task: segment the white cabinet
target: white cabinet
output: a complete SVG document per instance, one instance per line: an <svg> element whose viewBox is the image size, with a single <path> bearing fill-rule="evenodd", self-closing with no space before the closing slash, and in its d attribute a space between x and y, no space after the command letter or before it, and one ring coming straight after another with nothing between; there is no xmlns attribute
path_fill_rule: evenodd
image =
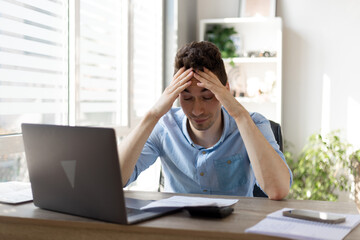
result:
<svg viewBox="0 0 360 240"><path fill-rule="evenodd" d="M221 25L225 27L233 27L237 33L232 38L237 48L238 57L224 60L230 86L234 95L243 106L250 112L259 112L269 119L281 124L282 116L282 22L281 18L236 18L214 19L205 19L200 21L200 40L206 40L206 32L214 27L214 25Z"/></svg>

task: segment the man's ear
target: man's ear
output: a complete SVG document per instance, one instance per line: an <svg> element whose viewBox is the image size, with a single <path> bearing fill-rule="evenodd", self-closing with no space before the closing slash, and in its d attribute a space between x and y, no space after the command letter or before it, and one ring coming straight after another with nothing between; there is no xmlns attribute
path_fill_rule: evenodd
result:
<svg viewBox="0 0 360 240"><path fill-rule="evenodd" d="M228 88L229 92L230 90L229 82L227 82L225 86L227 90Z"/></svg>

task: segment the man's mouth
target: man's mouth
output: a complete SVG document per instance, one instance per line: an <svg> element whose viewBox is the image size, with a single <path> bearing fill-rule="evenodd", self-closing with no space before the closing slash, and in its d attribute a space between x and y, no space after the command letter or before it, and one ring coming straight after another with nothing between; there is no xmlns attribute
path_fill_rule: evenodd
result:
<svg viewBox="0 0 360 240"><path fill-rule="evenodd" d="M193 118L193 122L194 121L198 124L204 123L208 118Z"/></svg>

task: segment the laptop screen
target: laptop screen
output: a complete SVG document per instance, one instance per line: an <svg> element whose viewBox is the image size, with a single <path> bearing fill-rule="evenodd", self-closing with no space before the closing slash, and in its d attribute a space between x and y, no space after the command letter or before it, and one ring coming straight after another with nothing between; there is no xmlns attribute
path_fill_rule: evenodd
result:
<svg viewBox="0 0 360 240"><path fill-rule="evenodd" d="M35 205L41 208L73 214L118 223L127 223L125 207L125 203L122 186L115 131L108 128L76 127L34 124L22 124L23 137L29 173Z"/></svg>

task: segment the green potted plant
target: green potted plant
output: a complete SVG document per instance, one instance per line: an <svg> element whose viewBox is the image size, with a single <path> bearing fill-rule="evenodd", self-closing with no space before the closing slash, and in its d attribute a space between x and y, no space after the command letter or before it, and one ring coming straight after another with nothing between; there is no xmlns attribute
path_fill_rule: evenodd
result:
<svg viewBox="0 0 360 240"><path fill-rule="evenodd" d="M214 26L210 29L206 31L206 40L211 42L215 44L219 49L223 58L231 58L231 59L238 56L236 53L236 47L232 39L231 38L234 34L238 34L237 33L234 28L235 27L227 27L220 25L216 24L218 25L212 25ZM233 62L231 61L231 62L233 66Z"/></svg>
<svg viewBox="0 0 360 240"><path fill-rule="evenodd" d="M360 153L359 151L351 153L352 146L345 141L343 141L339 135L339 131L334 131L325 136L318 133L311 135L305 147L296 161L290 152L285 152L285 156L289 165L293 172L293 184L288 197L296 199L306 199L317 200L336 201L338 197L337 191L350 191L351 185L351 180L349 179L349 175L354 175L354 161L358 163L360 158Z"/></svg>

